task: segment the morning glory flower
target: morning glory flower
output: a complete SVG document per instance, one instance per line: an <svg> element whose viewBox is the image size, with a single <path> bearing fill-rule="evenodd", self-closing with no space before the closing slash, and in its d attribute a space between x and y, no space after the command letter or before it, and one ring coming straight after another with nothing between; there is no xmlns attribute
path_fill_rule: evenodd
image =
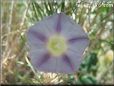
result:
<svg viewBox="0 0 114 86"><path fill-rule="evenodd" d="M88 37L86 33L84 31L81 26L75 23L71 18L67 16L63 13L57 13L55 14L47 17L40 21L34 25L30 27L30 28L27 32L27 42L29 46L29 57L34 68L40 71L58 73L69 73L67 74L73 73L78 70L82 60L83 59L82 56L85 49L89 43Z"/></svg>

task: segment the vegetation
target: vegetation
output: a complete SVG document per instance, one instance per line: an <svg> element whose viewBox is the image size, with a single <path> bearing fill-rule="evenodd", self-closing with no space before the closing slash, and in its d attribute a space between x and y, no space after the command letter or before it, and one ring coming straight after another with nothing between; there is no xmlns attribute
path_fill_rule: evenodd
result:
<svg viewBox="0 0 114 86"><path fill-rule="evenodd" d="M113 1L110 0L106 2L97 2L89 3L91 2L86 2L86 0L58 0L60 1L54 0L4 0L0 3L1 9L1 29L0 33L2 41L0 45L0 49L2 49L2 52L0 52L2 58L1 59L1 71L0 69L1 83L4 84L70 84L114 84L113 79L114 81L114 72L113 68L114 68L113 64L114 58L113 60L114 42L113 38L114 36L113 32L114 30L114 8ZM36 71L34 69L29 60L27 56L28 55L27 48L25 33L26 30L32 25L38 21L42 20L45 16L48 16L59 12L64 12L73 19L73 20L81 25L87 33L89 37L90 41L90 43L83 56L84 58L80 67L79 71L73 74L47 73Z"/></svg>

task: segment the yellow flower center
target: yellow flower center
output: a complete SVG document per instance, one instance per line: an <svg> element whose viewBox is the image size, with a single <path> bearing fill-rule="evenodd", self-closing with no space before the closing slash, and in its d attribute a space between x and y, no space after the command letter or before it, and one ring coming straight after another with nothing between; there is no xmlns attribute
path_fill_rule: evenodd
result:
<svg viewBox="0 0 114 86"><path fill-rule="evenodd" d="M59 56L65 52L67 48L67 43L64 37L57 35L53 35L55 36L50 37L47 43L47 47L50 53L55 56Z"/></svg>

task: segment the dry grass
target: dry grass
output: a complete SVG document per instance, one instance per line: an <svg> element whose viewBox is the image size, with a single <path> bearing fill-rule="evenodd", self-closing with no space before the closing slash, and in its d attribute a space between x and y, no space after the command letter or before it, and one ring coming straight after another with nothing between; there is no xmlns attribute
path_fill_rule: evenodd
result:
<svg viewBox="0 0 114 86"><path fill-rule="evenodd" d="M77 73L71 75L50 73L36 72L29 61L28 56L27 58L27 53L25 33L29 26L35 22L42 19L45 15L50 15L61 10L65 10L65 13L70 16L77 22L82 25L88 34L90 39L90 44L85 56L91 53L91 52L95 52L99 58L98 64L98 68L96 76L95 76L98 81L98 83L113 83L113 76L114 76L112 68L112 60L108 59L113 57L112 53L108 54L108 57L106 53L109 51L113 52L113 34L110 32L114 31L112 30L114 23L113 24L114 21L112 7L102 8L104 7L100 8L101 7L94 9L94 12L96 13L92 13L92 7L89 8L79 7L74 8L75 4L73 3L69 3L69 4L65 6L66 1L62 3L64 4L53 5L53 3L52 2L45 4L46 3L38 4L38 5L45 10L47 11L43 13L42 9L38 8L35 4L35 10L37 7L37 12L35 15L35 11L31 4L33 3L29 0L24 0L26 1L20 0L21 1L13 0L3 0L1 3L1 32L0 32L2 43L1 41L0 47L2 50L2 52L0 52L2 58L0 60L1 60L1 64L2 66L0 71L1 77L1 83L6 84L59 84L57 83L66 84L73 78L69 77L71 76L74 78L70 83L75 83L73 82L72 81L76 81L80 80L80 79ZM94 14L96 16L92 18L90 18L90 14ZM48 6L50 6L51 10L51 12L48 8L47 10ZM92 75L88 72L87 71L85 75L89 74ZM103 61L106 59L107 57L107 61ZM79 75L81 74L83 75L80 71ZM106 69L109 68L108 70Z"/></svg>

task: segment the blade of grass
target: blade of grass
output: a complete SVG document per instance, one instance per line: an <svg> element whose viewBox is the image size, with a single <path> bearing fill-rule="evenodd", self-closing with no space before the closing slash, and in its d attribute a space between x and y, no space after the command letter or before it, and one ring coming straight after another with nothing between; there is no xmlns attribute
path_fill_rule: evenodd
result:
<svg viewBox="0 0 114 86"><path fill-rule="evenodd" d="M62 0L61 5L61 11L64 12L65 5L65 1L63 0Z"/></svg>
<svg viewBox="0 0 114 86"><path fill-rule="evenodd" d="M37 12L39 16L37 17L43 18L43 16L45 16L44 10L42 9L38 3L34 2L34 4L36 8L36 12Z"/></svg>
<svg viewBox="0 0 114 86"><path fill-rule="evenodd" d="M36 8L33 2L32 5L32 6L35 18L37 19L35 20L39 20Z"/></svg>

